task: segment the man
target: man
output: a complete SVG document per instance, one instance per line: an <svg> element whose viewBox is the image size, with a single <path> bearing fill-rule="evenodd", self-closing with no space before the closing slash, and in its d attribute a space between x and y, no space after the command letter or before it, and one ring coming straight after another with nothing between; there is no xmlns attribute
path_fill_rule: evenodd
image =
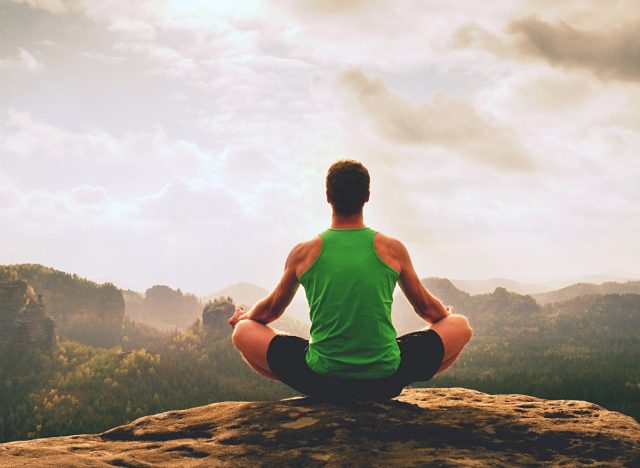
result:
<svg viewBox="0 0 640 468"><path fill-rule="evenodd" d="M358 161L342 160L331 165L326 178L326 196L333 209L331 227L313 239L296 245L287 258L283 276L273 292L247 312L239 306L229 322L233 328L232 341L250 366L258 373L270 379L282 382L302 393L316 398L332 400L346 398L383 399L395 397L411 382L428 380L453 364L472 335L468 320L444 305L423 286L414 270L408 251L400 241L366 227L363 218L363 206L369 199L370 178L367 169ZM279 317L292 300L300 283L304 287L310 309L311 327L309 340L276 332L267 325ZM395 284L398 283L417 314L431 325L426 329L396 338L396 332L391 321L391 308Z"/></svg>

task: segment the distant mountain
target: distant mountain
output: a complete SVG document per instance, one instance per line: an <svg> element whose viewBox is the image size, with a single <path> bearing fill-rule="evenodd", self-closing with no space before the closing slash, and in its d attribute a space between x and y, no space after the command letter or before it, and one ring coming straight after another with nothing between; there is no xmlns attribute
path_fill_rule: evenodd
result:
<svg viewBox="0 0 640 468"><path fill-rule="evenodd" d="M200 298L204 302L211 301L219 297L230 297L238 304L246 306L250 306L269 295L269 291L266 289L250 283L244 282L239 282L227 286L207 296Z"/></svg>
<svg viewBox="0 0 640 468"><path fill-rule="evenodd" d="M242 305L247 308L252 306L269 295L270 291L254 284L244 282L240 282L229 285L210 295L202 298L203 302L209 301L219 297L231 297L236 304ZM290 317L306 325L310 323L308 306L306 302L295 297L292 302L287 308L283 317Z"/></svg>
<svg viewBox="0 0 640 468"><path fill-rule="evenodd" d="M533 283L523 283L513 280L502 278L493 278L495 279L477 280L463 280L451 279L450 281L458 288L472 295L481 294L492 293L496 288L501 287L513 292L521 294L534 294L547 292L555 288L547 284Z"/></svg>
<svg viewBox="0 0 640 468"><path fill-rule="evenodd" d="M484 294L493 292L496 288L501 287L513 292L532 295L545 293L570 286L579 283L586 283L599 284L615 282L620 283L637 280L627 276L604 274L593 274L560 281L545 281L544 283L534 282L521 282L505 278L496 278L480 280L469 280L451 279L450 281L459 289L473 295L478 294Z"/></svg>
<svg viewBox="0 0 640 468"><path fill-rule="evenodd" d="M402 291L398 291L394 297L392 317L394 324L399 335L419 330L427 326L426 322L418 316ZM441 300L446 305L451 305L456 308L458 312L463 313L463 311L457 309L464 308L468 304L472 296L465 292L458 289L450 280L443 278L424 278L421 281L430 292Z"/></svg>
<svg viewBox="0 0 640 468"><path fill-rule="evenodd" d="M473 345L493 346L510 342L509 346L537 349L545 342L550 346L561 348L573 344L605 350L617 349L622 346L629 349L624 353L636 355L635 347L638 343L637 331L640 324L640 282L608 283L601 285L579 284L554 292L559 298L543 306L531 296L510 292L503 288L498 288L491 294L470 295L456 288L450 280L442 278L426 278L421 280L427 289L445 304L453 306L458 312L468 317L474 330ZM427 323L417 315L402 293L398 293L394 299L393 321L400 335L426 327ZM596 343L605 336L611 339L598 347Z"/></svg>
<svg viewBox="0 0 640 468"><path fill-rule="evenodd" d="M456 288L452 281L445 278L426 278L421 280L428 290L446 305L453 306L457 312L468 316L475 330L483 334L499 334L514 326L522 327L535 325L537 315L541 314L541 308L531 296L510 292L503 288L497 288L490 294L471 295ZM399 334L403 334L423 328L428 325L423 319L419 317L402 292L398 292L394 298L393 315L394 324Z"/></svg>
<svg viewBox="0 0 640 468"><path fill-rule="evenodd" d="M580 283L565 287L561 289L540 294L533 295L534 299L541 304L545 304L566 301L580 296L589 295L620 294L640 294L640 281L629 281L624 283L614 282L610 282L601 284L585 283Z"/></svg>
<svg viewBox="0 0 640 468"><path fill-rule="evenodd" d="M553 289L559 289L578 283L586 283L601 284L611 282L615 282L622 283L630 281L638 281L638 277L634 275L612 274L606 274L596 274L586 275L561 281L548 282L553 285Z"/></svg>
<svg viewBox="0 0 640 468"><path fill-rule="evenodd" d="M195 295L190 293L184 293L179 289L175 290L165 285L155 285L146 290L144 294L129 290L122 291L125 302L127 316L135 321L149 325L161 330L181 329L190 326L201 314L203 305Z"/></svg>

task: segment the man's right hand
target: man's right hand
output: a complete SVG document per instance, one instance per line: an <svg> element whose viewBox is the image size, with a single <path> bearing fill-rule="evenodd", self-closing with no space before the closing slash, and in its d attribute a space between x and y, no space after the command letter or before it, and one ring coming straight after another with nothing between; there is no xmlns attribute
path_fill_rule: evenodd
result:
<svg viewBox="0 0 640 468"><path fill-rule="evenodd" d="M240 320L245 319L248 314L245 310L243 306L236 306L235 312L233 316L228 320L228 322L232 328L235 328L235 326Z"/></svg>

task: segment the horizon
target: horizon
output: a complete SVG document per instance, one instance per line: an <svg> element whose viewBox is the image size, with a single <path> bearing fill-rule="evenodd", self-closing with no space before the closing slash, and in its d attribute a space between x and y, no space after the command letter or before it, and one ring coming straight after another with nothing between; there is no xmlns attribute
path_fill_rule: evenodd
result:
<svg viewBox="0 0 640 468"><path fill-rule="evenodd" d="M453 278L435 275L420 276L421 280L436 278L445 279L452 282L456 288L472 295L485 293L467 291L462 286L454 283L467 282L471 283L494 282L511 282L521 286L531 286L544 287L549 292L580 283L589 283L598 285L612 282L622 283L640 281L639 277L618 272L610 273L603 272L594 274L575 277L543 281L522 281L512 278L499 277L493 278ZM189 290L176 285L161 283L150 284L140 289L131 288L114 281L86 276L80 272L62 270L54 266L32 263L34 265L49 268L69 274L75 274L81 279L100 284L110 283L123 291L131 291L137 293L144 294L146 290L154 286L166 286L176 290L180 290L185 294L193 294L200 300L219 296L221 291L238 285L258 288L270 292L269 287L247 281L240 281L224 284L209 292L204 292ZM303 288L299 288L294 297L293 302L301 301L306 304L306 298ZM533 295L539 292L525 293L510 290L507 286L507 290L523 295ZM394 295L401 291L398 285L395 286ZM0 266L16 266L21 264L0 264Z"/></svg>
<svg viewBox="0 0 640 468"><path fill-rule="evenodd" d="M458 1L445 5L305 1L259 2L148 1L107 5L86 0L11 0L0 4L0 238L0 264L36 263L140 292L159 283L204 297L239 281L270 289L278 282L287 254L294 245L328 227L331 211L324 198L324 176L331 162L347 156L361 161L371 170L371 202L365 206L365 223L405 242L420 277L466 278L470 282L502 278L525 283L546 283L604 274L639 279L640 169L636 154L640 139L640 70L634 60L640 9L620 0L600 9L595 1L553 2L520 1L502 5L472 5Z"/></svg>

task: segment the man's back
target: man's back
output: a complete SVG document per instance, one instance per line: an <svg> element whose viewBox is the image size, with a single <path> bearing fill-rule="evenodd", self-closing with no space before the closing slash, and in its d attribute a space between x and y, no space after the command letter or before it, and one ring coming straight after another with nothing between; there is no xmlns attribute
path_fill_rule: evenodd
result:
<svg viewBox="0 0 640 468"><path fill-rule="evenodd" d="M309 367L320 374L351 378L383 378L394 373L400 362L400 353L396 339L396 333L391 320L391 308L394 290L399 273L380 258L374 244L375 231L367 227L351 229L328 229L320 234L321 246L310 266L300 274L299 280L305 289L310 308L311 328L311 338L306 358Z"/></svg>
<svg viewBox="0 0 640 468"><path fill-rule="evenodd" d="M454 314L425 288L414 269L407 249L398 241L366 228L363 217L363 205L369 201L370 178L367 169L358 161L342 160L332 165L327 173L326 186L327 201L332 207L331 228L312 240L296 245L288 256L281 279L271 294L246 311L240 306L229 322L234 329L232 341L252 368L265 377L282 382L304 394L324 398L390 398L399 394L403 387L412 382L428 380L451 365L471 336L471 329L466 318ZM300 337L280 333L267 325L282 315L292 300L300 284L304 286L311 306L312 342ZM393 291L397 281L417 314L432 326L397 338L390 317ZM397 363L398 353L400 363L391 375Z"/></svg>

